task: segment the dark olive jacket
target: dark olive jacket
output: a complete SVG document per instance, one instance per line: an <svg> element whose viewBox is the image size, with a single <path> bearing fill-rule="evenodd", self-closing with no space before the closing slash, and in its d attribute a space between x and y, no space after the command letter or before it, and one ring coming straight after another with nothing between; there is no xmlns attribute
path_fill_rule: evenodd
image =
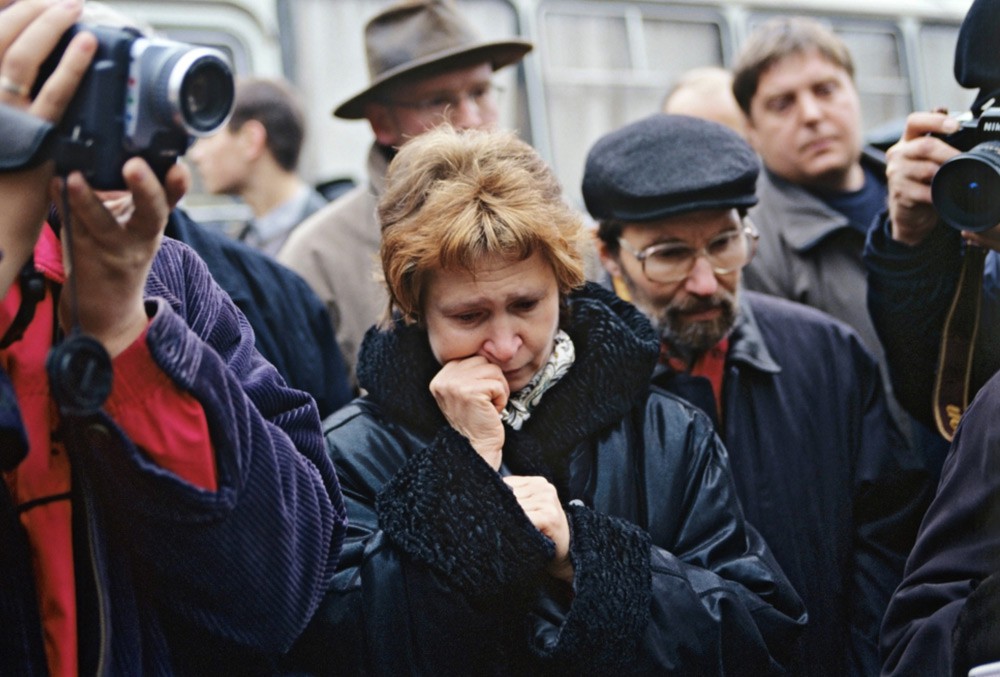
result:
<svg viewBox="0 0 1000 677"><path fill-rule="evenodd" d="M763 675L779 670L805 620L803 607L757 532L744 521L723 447L704 414L648 384L658 352L657 339L642 314L601 288L589 287L571 299L571 319L563 325L574 341L577 358L567 375L548 392L521 431L506 429L503 473L546 476L556 485L570 519L573 589L546 576L543 569L553 553L552 543L533 527L502 480L445 421L427 387L438 368L423 332L414 326L367 334L358 373L367 393L326 421L326 437L347 500L350 526L345 550L331 592L298 646L299 667L326 674L606 674Z"/></svg>

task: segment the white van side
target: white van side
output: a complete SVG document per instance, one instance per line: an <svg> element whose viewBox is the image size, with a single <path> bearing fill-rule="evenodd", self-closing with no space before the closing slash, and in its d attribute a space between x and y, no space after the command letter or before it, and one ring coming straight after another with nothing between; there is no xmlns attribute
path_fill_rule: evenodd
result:
<svg viewBox="0 0 1000 677"><path fill-rule="evenodd" d="M972 0L456 0L486 37L518 35L534 41L536 48L520 67L499 72L504 125L518 130L552 164L571 199L577 199L585 152L601 134L657 110L666 90L680 73L698 65L728 65L752 26L776 14L797 14L815 17L829 24L848 43L856 63L856 80L861 95L865 128L870 131L902 118L911 111L941 106L966 111L975 94L954 84L952 66L957 30ZM110 0L106 3L151 25L168 38L223 47L232 56L238 74L285 75L302 90L308 111L310 139L303 157L303 170L315 183L337 178L364 180L364 158L372 137L365 121L341 121L330 116L334 106L367 85L362 36L364 22L389 0Z"/></svg>

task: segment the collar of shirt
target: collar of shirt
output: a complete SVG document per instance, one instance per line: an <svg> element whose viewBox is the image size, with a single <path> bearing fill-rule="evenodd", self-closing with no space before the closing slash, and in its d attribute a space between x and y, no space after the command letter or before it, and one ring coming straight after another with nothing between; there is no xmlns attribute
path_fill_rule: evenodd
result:
<svg viewBox="0 0 1000 677"><path fill-rule="evenodd" d="M681 359L675 356L671 356L665 342L661 342L661 351L660 362L675 371L705 378L710 382L715 400L717 412L720 422L722 418L722 391L725 368L725 363L729 348L729 340L728 335L710 349L706 351L695 360L693 364L688 365Z"/></svg>
<svg viewBox="0 0 1000 677"><path fill-rule="evenodd" d="M293 196L262 216L253 220L251 230L257 242L262 245L285 234L297 225L300 217L304 210L310 194L310 187L302 183Z"/></svg>

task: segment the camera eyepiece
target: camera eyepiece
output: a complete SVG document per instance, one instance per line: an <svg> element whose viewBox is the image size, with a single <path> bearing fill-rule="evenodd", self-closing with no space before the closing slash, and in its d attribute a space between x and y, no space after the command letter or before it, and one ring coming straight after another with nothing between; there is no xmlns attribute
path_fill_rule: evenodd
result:
<svg viewBox="0 0 1000 677"><path fill-rule="evenodd" d="M986 141L942 164L932 180L932 200L943 220L953 228L977 232L990 229L1000 223L1000 141Z"/></svg>

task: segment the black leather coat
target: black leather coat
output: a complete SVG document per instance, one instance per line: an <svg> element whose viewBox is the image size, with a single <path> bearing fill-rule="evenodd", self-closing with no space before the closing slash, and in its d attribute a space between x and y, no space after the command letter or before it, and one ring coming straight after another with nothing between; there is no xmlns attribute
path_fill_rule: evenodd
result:
<svg viewBox="0 0 1000 677"><path fill-rule="evenodd" d="M366 335L358 377L368 393L326 420L326 435L348 507L350 529L332 589L297 648L298 667L336 674L608 674L760 675L776 672L806 619L803 606L758 534L744 521L723 447L703 413L648 384L658 351L657 339L642 314L603 289L590 286L570 299L570 321L562 323L574 342L577 358L569 373L548 392L521 431L506 429L503 472L549 477L567 505L575 579L572 589L543 573L553 551L551 542L532 526L503 481L445 421L427 387L438 368L423 332L415 326Z"/></svg>

